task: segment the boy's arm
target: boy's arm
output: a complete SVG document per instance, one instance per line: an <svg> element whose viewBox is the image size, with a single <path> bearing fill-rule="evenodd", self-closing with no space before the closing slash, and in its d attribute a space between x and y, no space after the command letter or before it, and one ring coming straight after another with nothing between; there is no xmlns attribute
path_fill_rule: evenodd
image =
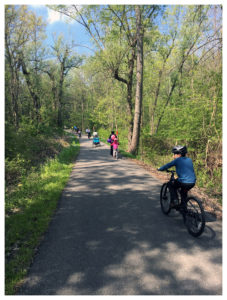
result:
<svg viewBox="0 0 227 300"><path fill-rule="evenodd" d="M159 171L163 171L168 169L172 167L173 166L175 166L175 160L172 161L162 166L157 170Z"/></svg>

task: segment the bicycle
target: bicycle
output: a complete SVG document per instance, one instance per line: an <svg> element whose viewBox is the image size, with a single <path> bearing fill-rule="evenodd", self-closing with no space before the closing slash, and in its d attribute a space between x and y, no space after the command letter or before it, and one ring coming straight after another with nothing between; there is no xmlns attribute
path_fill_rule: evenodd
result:
<svg viewBox="0 0 227 300"><path fill-rule="evenodd" d="M171 196L170 189L173 188L170 183L175 180L174 175L175 171L171 170L167 170L168 173L171 173L171 176L168 182L164 183L161 188L160 195L160 199L161 209L164 214L167 215L170 213L171 209L174 209L182 214L184 223L188 231L192 236L196 237L200 236L203 232L205 227L205 213L201 201L196 198L192 196L187 196L183 202L181 196L179 189L176 190L177 198L176 203L172 204L171 200Z"/></svg>

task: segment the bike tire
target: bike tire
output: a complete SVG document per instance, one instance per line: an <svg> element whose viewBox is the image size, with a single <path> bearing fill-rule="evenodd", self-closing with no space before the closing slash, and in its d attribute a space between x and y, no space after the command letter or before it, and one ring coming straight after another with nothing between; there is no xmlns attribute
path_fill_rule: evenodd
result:
<svg viewBox="0 0 227 300"><path fill-rule="evenodd" d="M168 183L164 183L162 186L160 193L160 203L162 212L166 215L168 215L171 209L170 203L171 205L171 197L168 185L166 184Z"/></svg>
<svg viewBox="0 0 227 300"><path fill-rule="evenodd" d="M187 229L190 234L195 237L199 237L203 232L205 228L205 213L201 201L194 197L189 196L186 200L186 210L184 218Z"/></svg>

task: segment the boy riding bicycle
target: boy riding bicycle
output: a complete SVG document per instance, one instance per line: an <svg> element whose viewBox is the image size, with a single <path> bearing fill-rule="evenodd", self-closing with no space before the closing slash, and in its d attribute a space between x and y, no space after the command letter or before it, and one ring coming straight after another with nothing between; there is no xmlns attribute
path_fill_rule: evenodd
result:
<svg viewBox="0 0 227 300"><path fill-rule="evenodd" d="M187 192L195 185L196 179L192 160L186 156L187 151L187 147L185 146L175 146L172 150L174 160L164 165L157 170L159 171L163 171L168 169L174 166L176 167L176 172L178 176L178 178L171 183L170 191L171 195L171 204L174 206L175 199L177 199L177 194L176 190L180 188L181 198L184 202L187 196Z"/></svg>

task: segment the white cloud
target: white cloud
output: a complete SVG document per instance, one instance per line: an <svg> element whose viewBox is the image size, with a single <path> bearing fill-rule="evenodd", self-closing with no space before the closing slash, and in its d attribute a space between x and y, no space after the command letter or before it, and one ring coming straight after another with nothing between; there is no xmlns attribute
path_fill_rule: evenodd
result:
<svg viewBox="0 0 227 300"><path fill-rule="evenodd" d="M73 19L68 17L65 15L51 9L47 8L48 14L48 20L47 18L48 23L53 24L51 23L58 22L62 22L73 23L74 21Z"/></svg>
<svg viewBox="0 0 227 300"><path fill-rule="evenodd" d="M63 17L62 19L62 14L59 13L55 11L48 8L47 11L48 9L48 20L47 20L50 24L55 22L62 21Z"/></svg>

